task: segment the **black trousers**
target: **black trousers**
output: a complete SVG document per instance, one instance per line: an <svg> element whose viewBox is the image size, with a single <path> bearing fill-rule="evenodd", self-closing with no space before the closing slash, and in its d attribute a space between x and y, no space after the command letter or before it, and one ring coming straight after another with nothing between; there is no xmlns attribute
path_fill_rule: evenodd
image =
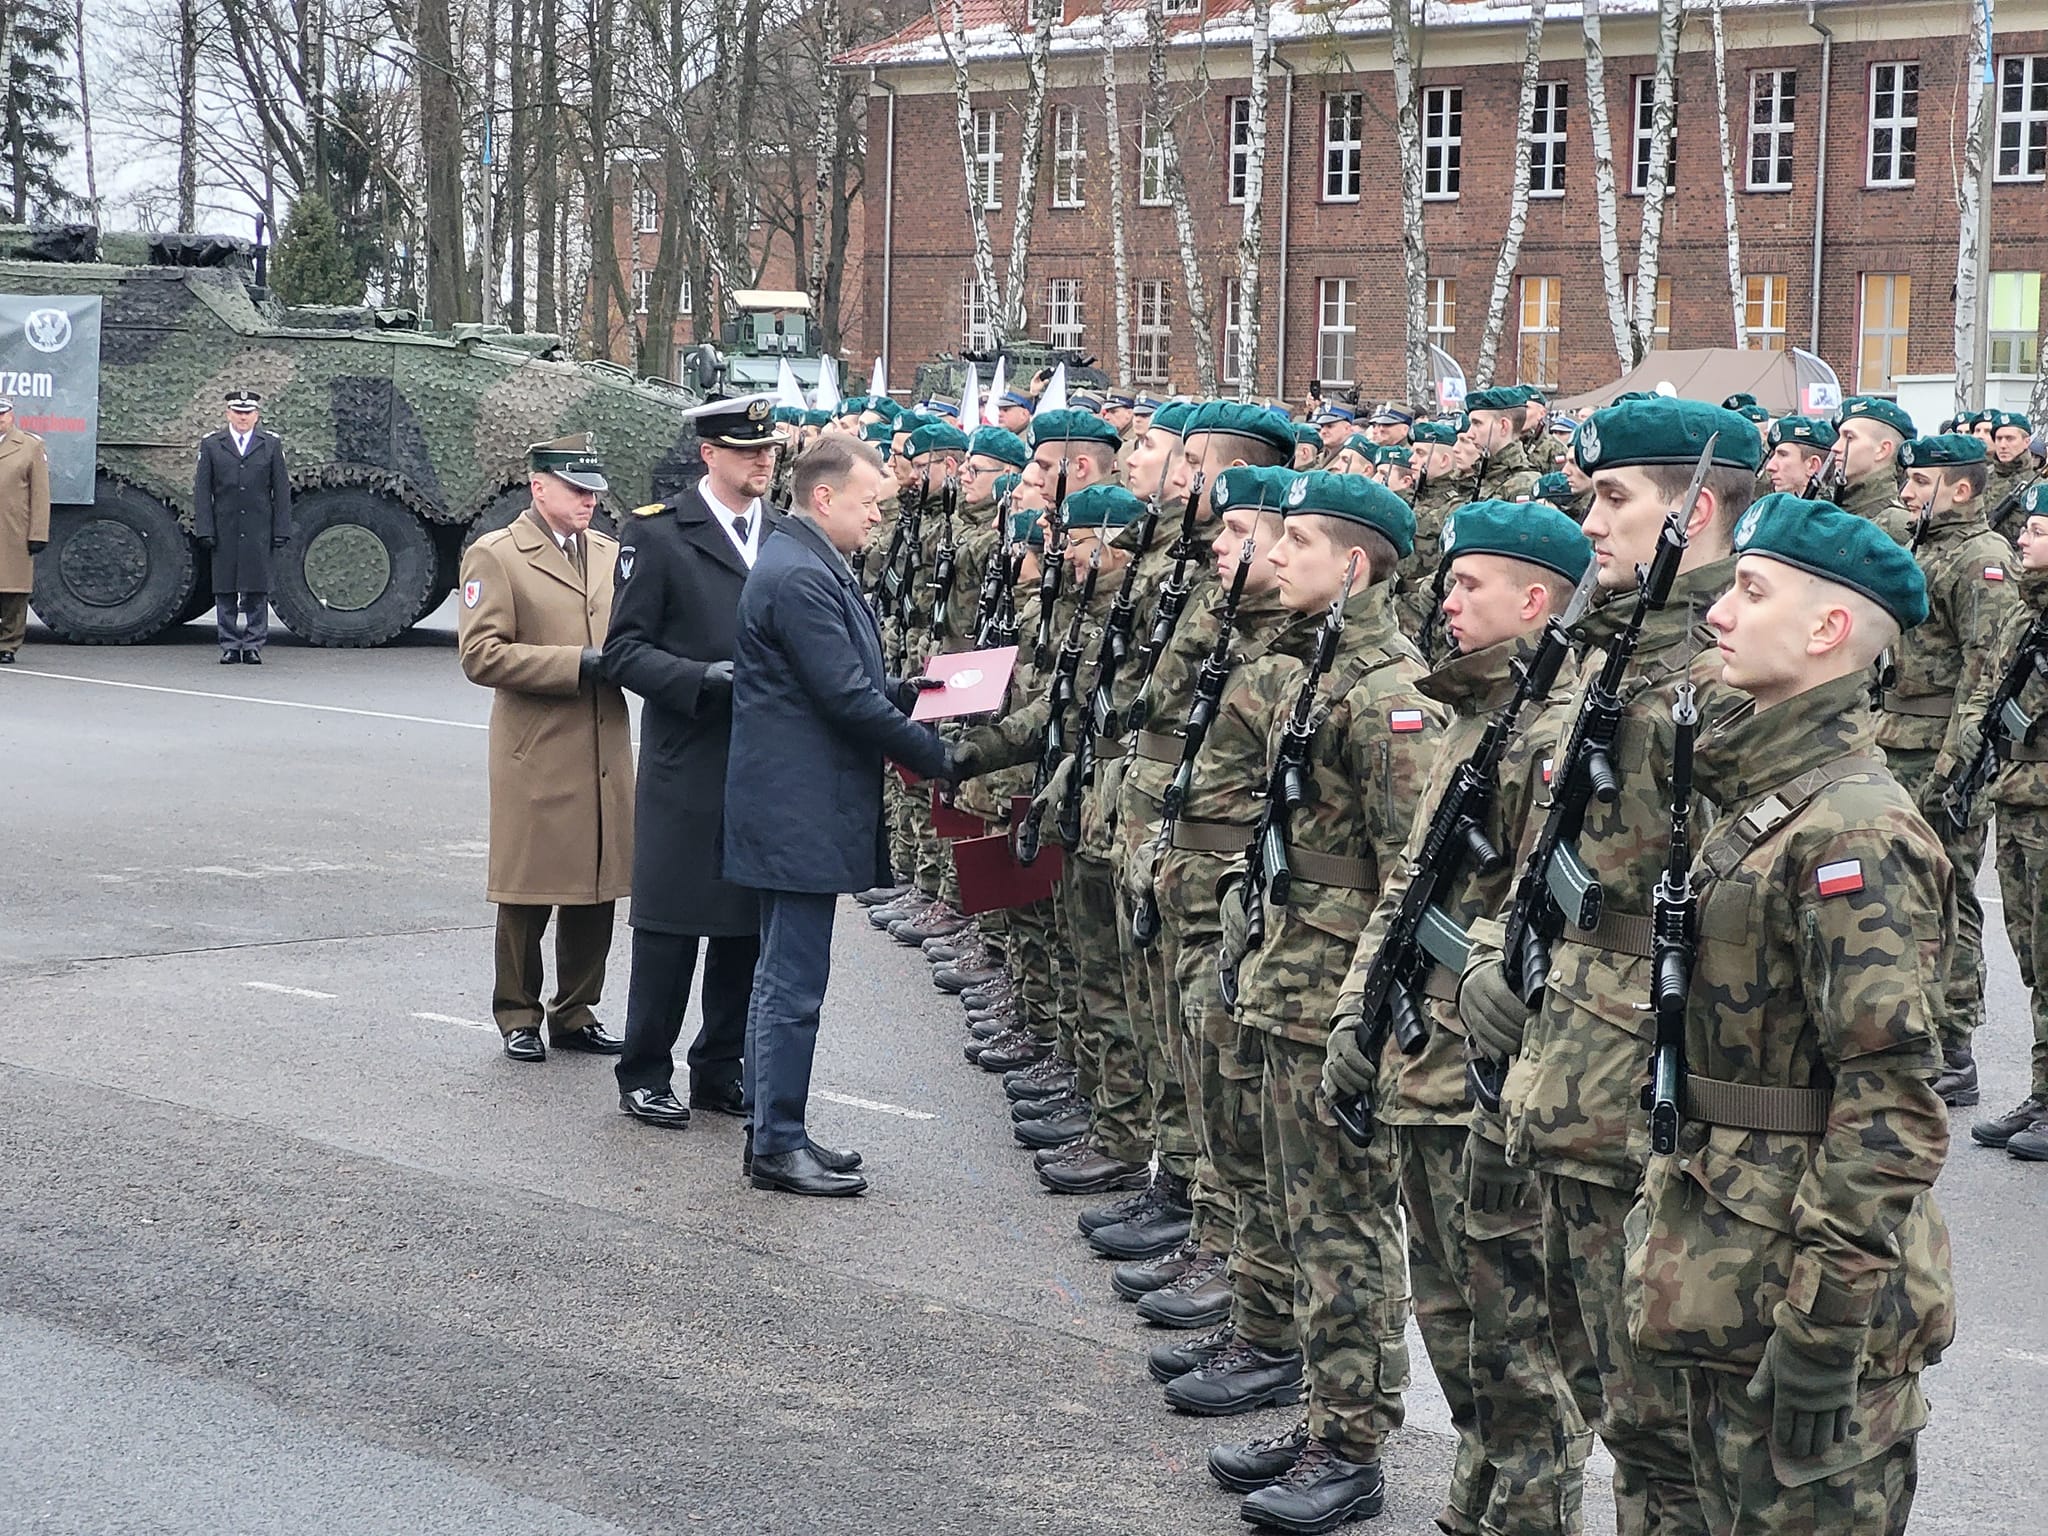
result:
<svg viewBox="0 0 2048 1536"><path fill-rule="evenodd" d="M686 1058L692 1081L707 1086L740 1082L749 1000L760 945L757 936L703 938L633 928L632 955L623 1052L614 1072L622 1090L673 1086L673 1050L678 1040L696 968L700 942L705 952L701 1026Z"/></svg>

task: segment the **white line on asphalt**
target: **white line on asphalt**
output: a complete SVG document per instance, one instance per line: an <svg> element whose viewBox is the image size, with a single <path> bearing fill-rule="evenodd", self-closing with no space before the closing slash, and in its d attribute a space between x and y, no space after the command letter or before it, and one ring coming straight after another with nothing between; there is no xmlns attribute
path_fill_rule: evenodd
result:
<svg viewBox="0 0 2048 1536"><path fill-rule="evenodd" d="M247 988L283 995L318 1000L334 1000L337 994L262 981L247 981L242 984Z"/></svg>
<svg viewBox="0 0 2048 1536"><path fill-rule="evenodd" d="M888 1114L912 1120L929 1121L938 1118L934 1114L910 1109L905 1107L824 1090L813 1090L813 1096L836 1104Z"/></svg>
<svg viewBox="0 0 2048 1536"><path fill-rule="evenodd" d="M435 1012L413 1012L410 1017L423 1021L448 1024L486 1032L494 1032L498 1029L495 1024L471 1020Z"/></svg>
<svg viewBox="0 0 2048 1536"><path fill-rule="evenodd" d="M484 723L363 709L320 703L264 698L226 693L55 673L16 667L8 675L42 678L100 686L290 709L337 713L357 717L485 731L490 727Z"/></svg>

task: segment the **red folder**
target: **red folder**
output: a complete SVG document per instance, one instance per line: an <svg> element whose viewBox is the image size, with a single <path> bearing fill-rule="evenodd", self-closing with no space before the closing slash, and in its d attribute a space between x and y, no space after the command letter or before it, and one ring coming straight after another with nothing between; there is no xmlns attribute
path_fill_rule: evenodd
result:
<svg viewBox="0 0 2048 1536"><path fill-rule="evenodd" d="M960 894L960 910L967 915L1029 905L1050 896L1063 870L1063 849L1047 844L1030 866L1018 863L1007 831L958 841L951 844Z"/></svg>
<svg viewBox="0 0 2048 1536"><path fill-rule="evenodd" d="M1011 646L994 649L936 656L927 661L924 675L945 681L945 688L919 693L912 714L914 720L927 721L1000 711L1007 685L1015 665L1018 647Z"/></svg>
<svg viewBox="0 0 2048 1536"><path fill-rule="evenodd" d="M931 814L934 830L939 837L949 839L973 838L985 835L988 830L987 826L979 817L959 809L944 799L938 786L933 785L931 795Z"/></svg>

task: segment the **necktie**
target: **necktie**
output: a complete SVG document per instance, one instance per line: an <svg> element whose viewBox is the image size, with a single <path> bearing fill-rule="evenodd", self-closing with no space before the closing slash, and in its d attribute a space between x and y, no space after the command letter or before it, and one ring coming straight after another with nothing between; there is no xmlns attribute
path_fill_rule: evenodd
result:
<svg viewBox="0 0 2048 1536"><path fill-rule="evenodd" d="M746 544L749 536L749 517L743 514L734 518L733 525L736 540L743 549Z"/></svg>

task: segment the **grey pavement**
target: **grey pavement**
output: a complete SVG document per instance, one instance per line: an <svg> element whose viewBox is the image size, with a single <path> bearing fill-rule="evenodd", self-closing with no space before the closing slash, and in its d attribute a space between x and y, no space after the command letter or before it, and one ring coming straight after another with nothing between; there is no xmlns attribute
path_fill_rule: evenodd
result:
<svg viewBox="0 0 2048 1536"><path fill-rule="evenodd" d="M929 987L920 961L845 911L817 1076L819 1139L864 1150L874 1190L859 1202L808 1202L753 1193L738 1178L740 1126L714 1115L667 1135L620 1117L607 1062L559 1055L537 1069L505 1061L489 1024L490 908L483 902L485 694L459 677L447 612L381 652L320 652L281 638L263 669L217 667L204 624L132 650L53 647L38 630L0 683L0 754L10 789L0 835L0 1532L895 1532L1190 1533L1244 1529L1200 1465L1211 1442L1285 1427L1281 1413L1217 1424L1168 1415L1141 1364L1150 1342L1072 1229L1076 1205L1040 1193L993 1082L961 1061L958 1010ZM2048 1516L2037 1468L2048 1412L2048 1175L1959 1141L1939 1191L1953 1228L1963 1337L1931 1378L1916 1532L2020 1531ZM1448 1469L1448 1417L1418 1345L1409 1423L1390 1448L1387 1531L1429 1531ZM1992 1021L1979 1040L1989 1108L2024 1093L2025 1001L2002 939L1992 940ZM605 1018L622 1021L627 932L621 922ZM1612 1530L1611 1501L1593 1487L1588 1529Z"/></svg>

